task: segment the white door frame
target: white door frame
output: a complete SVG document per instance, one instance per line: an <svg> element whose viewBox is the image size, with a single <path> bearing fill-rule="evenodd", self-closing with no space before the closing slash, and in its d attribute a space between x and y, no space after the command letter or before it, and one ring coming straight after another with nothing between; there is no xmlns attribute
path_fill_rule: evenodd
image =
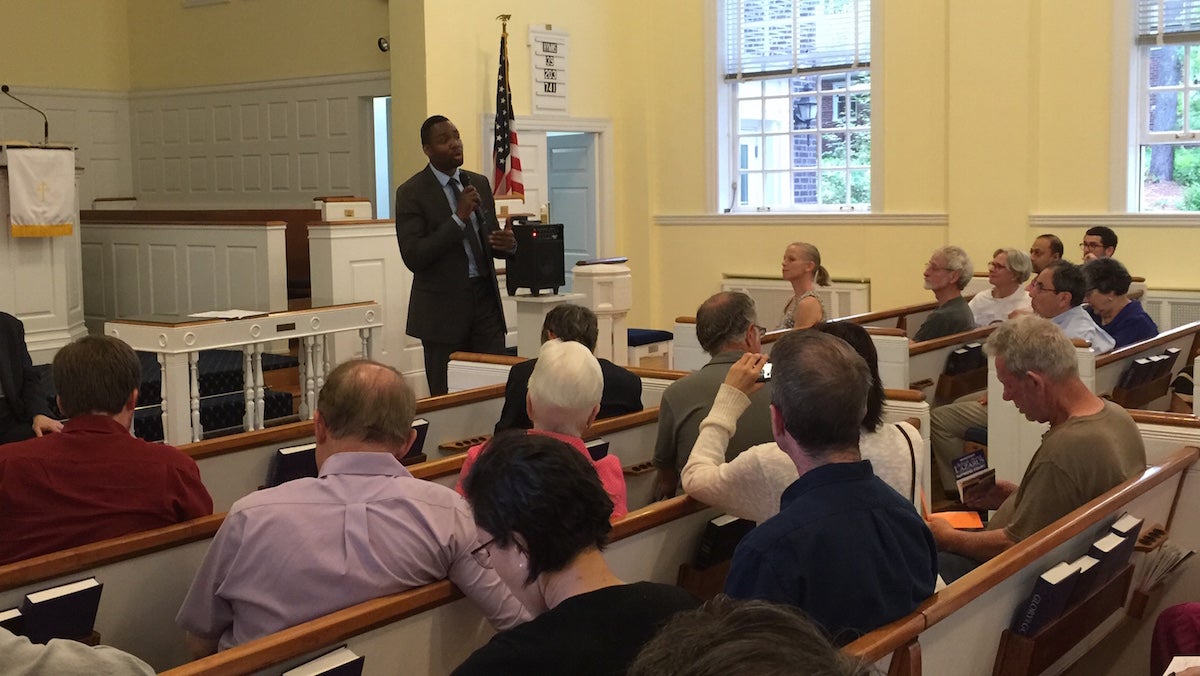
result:
<svg viewBox="0 0 1200 676"><path fill-rule="evenodd" d="M592 133L596 135L596 174L597 186L596 215L597 257L608 257L619 255L615 252L616 246L613 200L614 166L613 127L611 120L604 118L576 118L526 116L515 119L513 127L519 134L524 131L535 132L561 132ZM480 138L484 139L482 155L485 166L490 163L495 116L487 113L482 121ZM544 171L547 163L543 157L541 163Z"/></svg>

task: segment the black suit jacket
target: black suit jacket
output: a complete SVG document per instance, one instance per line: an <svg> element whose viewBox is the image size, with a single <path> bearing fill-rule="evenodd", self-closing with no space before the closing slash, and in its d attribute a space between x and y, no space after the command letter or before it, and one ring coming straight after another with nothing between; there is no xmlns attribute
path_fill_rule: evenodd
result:
<svg viewBox="0 0 1200 676"><path fill-rule="evenodd" d="M20 424L29 425L36 414L51 416L44 390L42 389L38 373L34 368L25 341L24 326L16 317L0 311L0 391L4 393L3 405L7 405L14 420Z"/></svg>
<svg viewBox="0 0 1200 676"><path fill-rule="evenodd" d="M468 279L468 259L463 247L463 229L455 222L444 191L429 165L397 188L395 204L395 224L401 254L405 264L415 275L410 297L406 331L408 335L438 343L457 343L469 334L472 316L463 309L469 307L474 294ZM501 258L509 258L509 252L490 250L487 243L490 233L500 229L491 189L485 177L460 169L460 175L480 192L483 221L480 225L480 235L485 252ZM491 277L495 301L503 323L499 292L491 257L485 255L485 260L478 262L480 275Z"/></svg>
<svg viewBox="0 0 1200 676"><path fill-rule="evenodd" d="M606 359L598 359L603 374L603 389L598 420L643 410L641 399L642 384L640 377ZM529 380L537 362L536 358L514 364L510 369L505 391L505 400L500 418L495 427L496 434L505 429L531 429L533 425L527 414L526 401Z"/></svg>

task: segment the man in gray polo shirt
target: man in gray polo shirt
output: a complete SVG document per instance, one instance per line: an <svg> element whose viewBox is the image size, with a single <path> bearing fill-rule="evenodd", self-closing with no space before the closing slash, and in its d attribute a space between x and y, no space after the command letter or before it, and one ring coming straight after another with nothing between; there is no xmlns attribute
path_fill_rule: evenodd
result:
<svg viewBox="0 0 1200 676"><path fill-rule="evenodd" d="M658 431L653 461L658 471L654 497L659 500L673 498L678 488L680 474L698 437L700 423L708 414L718 391L732 365L746 352L761 353L762 326L758 326L754 302L747 294L739 292L721 292L710 297L699 308L696 315L696 333L701 346L713 358L697 372L673 382L664 392L660 404ZM750 405L737 421L737 430L730 440L726 452L726 461L731 460L748 447L773 440L769 416L770 388L769 383L750 397Z"/></svg>

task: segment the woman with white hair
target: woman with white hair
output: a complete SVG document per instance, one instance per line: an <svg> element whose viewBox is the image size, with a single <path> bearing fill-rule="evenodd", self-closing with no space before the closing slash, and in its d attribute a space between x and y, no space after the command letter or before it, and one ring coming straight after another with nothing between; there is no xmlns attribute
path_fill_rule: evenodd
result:
<svg viewBox="0 0 1200 676"><path fill-rule="evenodd" d="M797 329L808 328L827 319L825 309L819 297L815 295L814 288L818 285L827 287L830 283L828 272L821 263L820 253L814 245L803 242L793 242L785 250L781 266L782 279L791 283L794 295L785 308L777 329Z"/></svg>
<svg viewBox="0 0 1200 676"><path fill-rule="evenodd" d="M588 348L578 342L553 339L542 344L536 365L529 381L526 408L534 427L528 433L552 437L571 446L591 462L613 505L611 517L614 521L627 514L627 490L620 461L616 456L607 455L598 459L592 458L581 436L595 420L600 408L603 386L603 375L598 361ZM465 495L464 487L474 464L481 455L487 453L491 443L487 442L469 448L455 490Z"/></svg>
<svg viewBox="0 0 1200 676"><path fill-rule="evenodd" d="M976 326L981 327L1000 322L1018 314L1028 314L1032 312L1030 296L1024 287L1024 283L1032 273L1032 263L1028 254L1014 248L1000 248L994 252L992 261L988 265L988 279L992 286L990 290L977 293L969 302L969 306L974 316Z"/></svg>

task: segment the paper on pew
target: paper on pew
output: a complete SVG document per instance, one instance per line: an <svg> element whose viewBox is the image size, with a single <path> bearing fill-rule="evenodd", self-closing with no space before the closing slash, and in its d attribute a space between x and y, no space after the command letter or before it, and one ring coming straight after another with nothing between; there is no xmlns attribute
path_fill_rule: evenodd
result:
<svg viewBox="0 0 1200 676"><path fill-rule="evenodd" d="M1200 666L1200 656L1175 656L1162 676L1170 676L1191 667L1195 667Z"/></svg>
<svg viewBox="0 0 1200 676"><path fill-rule="evenodd" d="M959 511L931 512L926 494L922 488L920 492L920 501L921 515L927 522L932 518L939 518L947 522L956 529L982 529L983 525L979 513L972 511Z"/></svg>
<svg viewBox="0 0 1200 676"><path fill-rule="evenodd" d="M973 511L949 511L945 512L938 512L930 514L930 518L937 518L946 521L952 526L957 529L983 529L983 524L979 514Z"/></svg>

